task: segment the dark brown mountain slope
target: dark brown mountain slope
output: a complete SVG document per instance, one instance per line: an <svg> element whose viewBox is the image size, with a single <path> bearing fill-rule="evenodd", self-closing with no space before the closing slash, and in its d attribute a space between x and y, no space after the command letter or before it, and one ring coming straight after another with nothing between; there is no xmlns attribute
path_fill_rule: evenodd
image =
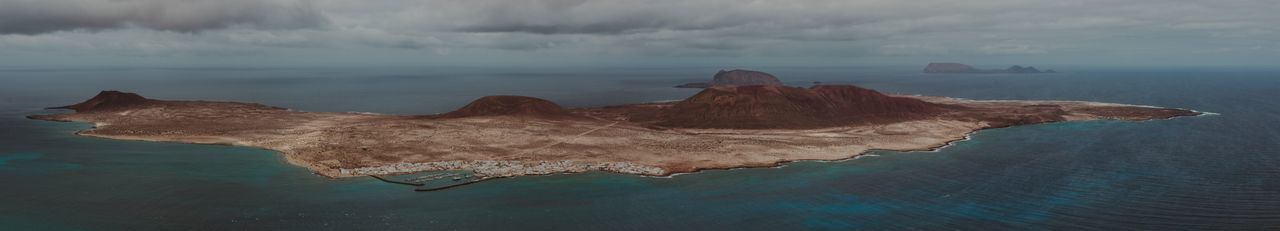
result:
<svg viewBox="0 0 1280 231"><path fill-rule="evenodd" d="M754 129L777 128L813 128L839 126L873 122L897 121L930 117L947 110L948 106L939 105L914 99L888 96L875 91L850 85L823 85L808 89L795 87L777 86L747 86L728 88L708 88L697 94L662 110L651 118L639 118L643 121L651 121L656 125L666 127L699 128L733 128Z"/></svg>
<svg viewBox="0 0 1280 231"><path fill-rule="evenodd" d="M560 119L576 117L557 104L547 100L532 97L520 96L487 96L477 99L457 110L440 115L443 118L455 118L485 116L508 116L525 117L549 119Z"/></svg>
<svg viewBox="0 0 1280 231"><path fill-rule="evenodd" d="M71 109L77 112L102 111L121 110L126 110L135 107L158 103L159 101L147 99L137 94L110 90L106 91L102 91L92 98L83 102L71 105L58 107L52 107L48 109Z"/></svg>

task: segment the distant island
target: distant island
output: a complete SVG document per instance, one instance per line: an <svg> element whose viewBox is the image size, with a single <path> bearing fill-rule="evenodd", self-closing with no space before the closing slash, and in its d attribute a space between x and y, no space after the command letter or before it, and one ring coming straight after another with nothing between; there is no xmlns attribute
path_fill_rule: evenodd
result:
<svg viewBox="0 0 1280 231"><path fill-rule="evenodd" d="M675 86L677 88L697 88L720 87L753 86L762 85L779 86L783 85L779 79L772 75L767 73L756 71L736 69L728 71L721 70L716 73L710 82L706 82L688 83Z"/></svg>
<svg viewBox="0 0 1280 231"><path fill-rule="evenodd" d="M924 73L1008 73L1023 74L1046 73L1055 73L1057 72L1051 69L1042 71L1034 67L1030 66L1025 67L1017 65L1004 69L981 70L965 64L957 63L930 63L923 69Z"/></svg>
<svg viewBox="0 0 1280 231"><path fill-rule="evenodd" d="M74 110L74 113L27 116L31 119L93 123L94 128L76 134L115 139L234 145L265 148L281 153L288 162L329 177L403 174L426 171L469 170L479 180L514 176L599 171L655 176L715 169L774 166L795 160L841 160L872 150L932 150L983 129L1066 121L1107 120L1143 121L1201 114L1190 110L1118 104L1071 101L987 101L911 95L890 95L852 85L820 85L808 88L781 86L774 81L749 81L766 85L711 87L681 101L567 109L551 101L525 96L484 96L453 112L431 115L387 115L364 113L307 112L250 103L158 100L127 92L104 91L83 102L57 108ZM748 78L759 80L759 72L738 71Z"/></svg>

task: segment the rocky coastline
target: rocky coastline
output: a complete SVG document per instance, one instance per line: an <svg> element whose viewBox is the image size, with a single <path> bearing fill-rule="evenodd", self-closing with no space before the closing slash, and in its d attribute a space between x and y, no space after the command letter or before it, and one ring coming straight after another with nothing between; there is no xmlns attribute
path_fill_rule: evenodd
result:
<svg viewBox="0 0 1280 231"><path fill-rule="evenodd" d="M593 171L600 171L649 176L659 176L668 174L667 170L657 167L645 166L624 162L585 162L569 160L553 161L503 161L481 160L454 160L448 161L417 163L397 163L372 167L348 168L338 169L336 177L353 177L371 175L385 175L404 174L431 171L466 170L472 171L475 176L482 179L511 177L529 175L541 175L563 173L577 173Z"/></svg>
<svg viewBox="0 0 1280 231"><path fill-rule="evenodd" d="M1191 110L1132 105L1071 101L971 100L942 97L891 95L851 85L820 85L804 89L773 84L709 88L681 101L566 109L551 101L523 96L484 96L453 112L434 115L393 115L358 113L305 112L251 103L200 101L177 101L150 99L131 93L105 90L87 101L60 108L73 109L75 113L31 115L31 119L93 123L95 127L76 134L116 139L232 145L262 148L280 152L290 164L306 167L320 175L337 178L452 170L472 171L478 179L599 171L659 177L702 170L773 166L797 160L838 160L851 158L872 150L927 150L948 144L978 130L1023 125L1070 121L1107 120L1144 121L1202 114Z"/></svg>

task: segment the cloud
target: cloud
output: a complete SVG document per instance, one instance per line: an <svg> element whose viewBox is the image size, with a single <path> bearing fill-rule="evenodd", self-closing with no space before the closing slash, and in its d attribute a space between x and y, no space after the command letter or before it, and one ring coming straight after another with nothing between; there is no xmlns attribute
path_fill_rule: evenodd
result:
<svg viewBox="0 0 1280 231"><path fill-rule="evenodd" d="M646 33L667 30L679 31L696 30L714 30L753 25L801 26L807 28L858 18L860 14L852 14L823 6L841 5L840 1L810 0L798 5L776 0L742 1L711 0L703 1L663 0L637 1L599 0L538 0L516 1L494 0L473 0L469 1L437 1L429 7L423 8L426 21L448 22L436 26L450 31L491 33L510 32L545 34L621 34Z"/></svg>
<svg viewBox="0 0 1280 231"><path fill-rule="evenodd" d="M877 50L880 54L889 55L930 55L947 54L949 50L941 46L930 44L886 44L880 46Z"/></svg>
<svg viewBox="0 0 1280 231"><path fill-rule="evenodd" d="M698 10L711 8L696 1L596 1L574 0L536 0L524 1L479 0L461 2L457 4L441 4L439 9L444 9L435 13L452 17L464 15L475 15L451 26L452 30L466 32L518 32L542 34L615 34L645 32L651 32L657 30L696 30L722 28L748 23L750 20L741 20L751 15L731 17L713 12L693 12Z"/></svg>
<svg viewBox="0 0 1280 231"><path fill-rule="evenodd" d="M1042 47L1030 44L1012 43L1000 43L998 44L989 44L981 47L977 50L982 54L999 55L1019 55L1042 54L1046 53L1049 51Z"/></svg>
<svg viewBox="0 0 1280 231"><path fill-rule="evenodd" d="M308 2L284 0L0 0L0 34L39 34L59 31L116 29L134 27L181 32L194 32L238 26L265 29L287 29L316 28L327 24L327 19Z"/></svg>
<svg viewBox="0 0 1280 231"><path fill-rule="evenodd" d="M942 0L515 0L0 0L0 50L74 55L78 53L171 56L293 55L317 59L350 56L376 57L393 54L409 57L461 56L482 57L495 54L513 58L580 57L774 57L837 60L841 58L884 57L901 60L937 57L1012 59L1058 58L1097 61L1099 57L1125 57L1130 60L1177 55L1186 50L1214 50L1221 54L1262 54L1256 50L1280 47L1280 6L1269 0L1181 1L1161 0L976 0L966 1Z"/></svg>

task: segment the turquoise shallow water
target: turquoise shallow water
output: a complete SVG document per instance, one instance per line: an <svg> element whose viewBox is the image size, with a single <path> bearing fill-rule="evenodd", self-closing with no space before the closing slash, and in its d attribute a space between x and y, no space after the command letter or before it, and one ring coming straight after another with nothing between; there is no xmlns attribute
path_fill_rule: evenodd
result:
<svg viewBox="0 0 1280 231"><path fill-rule="evenodd" d="M484 94L518 94L545 97L573 107L679 98L694 92L668 86L706 78L716 69L704 68L430 70L426 69L206 69L0 70L0 185L0 230L286 230L387 229L391 230L624 229L737 229L760 230L797 229L1257 229L1280 228L1280 126L1276 122L1280 115L1280 78L1266 71L1100 69L1051 75L922 75L913 68L762 68L798 85L813 81L855 83L886 91L985 99L1069 99L1145 104L1212 111L1222 115L1135 123L1110 121L1050 124L990 130L938 152L877 152L875 156L837 162L799 162L776 168L711 171L668 178L652 178L604 173L540 176L495 180L427 194L370 179L325 179L286 163L270 151L239 147L107 140L71 134L89 125L26 120L22 116L45 112L39 107L77 102L105 88L133 91L155 98L252 101L312 111L365 111L389 113L430 113L446 111Z"/></svg>

